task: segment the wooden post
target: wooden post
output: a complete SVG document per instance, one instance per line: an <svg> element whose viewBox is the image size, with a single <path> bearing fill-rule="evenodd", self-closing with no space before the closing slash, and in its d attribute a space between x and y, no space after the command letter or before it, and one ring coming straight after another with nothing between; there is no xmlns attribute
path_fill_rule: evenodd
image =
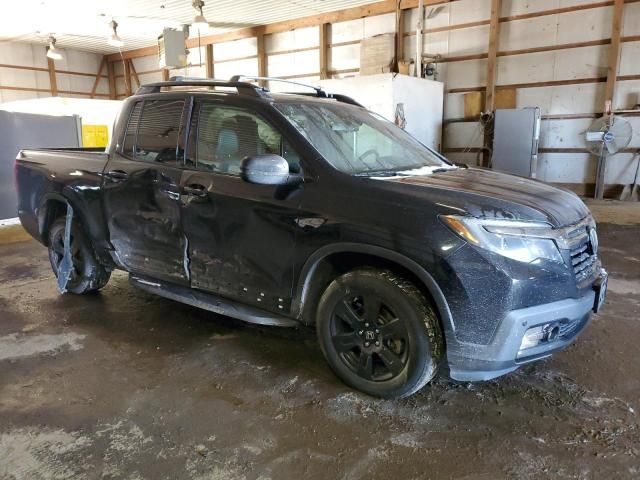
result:
<svg viewBox="0 0 640 480"><path fill-rule="evenodd" d="M125 91L125 95L128 97L132 95L132 84L131 71L129 62L125 60L124 62L123 60L124 67L124 71Z"/></svg>
<svg viewBox="0 0 640 480"><path fill-rule="evenodd" d="M214 62L213 49L213 44L206 44L205 56L206 72L206 77L211 79L215 77Z"/></svg>
<svg viewBox="0 0 640 480"><path fill-rule="evenodd" d="M265 46L265 41L264 34L259 34L257 37L257 48L258 70L258 76L263 77L269 76L268 75L267 58ZM261 80L259 83L262 87L267 86L267 82Z"/></svg>
<svg viewBox="0 0 640 480"><path fill-rule="evenodd" d="M399 70L399 62L404 60L404 34L405 14L405 10L400 8L400 2L398 2L398 6L396 10L396 46L395 71L398 72Z"/></svg>
<svg viewBox="0 0 640 480"><path fill-rule="evenodd" d="M493 114L495 110L495 87L496 77L497 55L499 39L500 22L501 4L501 0L491 0L491 12L489 38L488 56L487 65L487 74L484 112L488 114ZM492 129L485 123L484 135L483 167L490 167L491 153L493 141ZM493 116L489 121L493 124Z"/></svg>
<svg viewBox="0 0 640 480"><path fill-rule="evenodd" d="M163 81L169 81L170 75L169 69L167 68L163 68L162 71L162 77Z"/></svg>
<svg viewBox="0 0 640 480"><path fill-rule="evenodd" d="M607 100L611 102L612 110L616 110L613 102L616 84L616 78L618 71L620 53L621 31L621 27L623 18L624 0L615 0L614 7L614 11L612 23L611 41L609 49L607 79L604 99L606 104Z"/></svg>
<svg viewBox="0 0 640 480"><path fill-rule="evenodd" d="M106 63L107 63L107 57L105 56L104 55L99 66L99 68L91 91L90 98L94 98L96 93L97 88L101 79L102 72Z"/></svg>
<svg viewBox="0 0 640 480"><path fill-rule="evenodd" d="M109 98L113 100L117 99L116 84L115 80L114 63L107 60L107 72L109 87Z"/></svg>
<svg viewBox="0 0 640 480"><path fill-rule="evenodd" d="M495 109L495 93L496 63L500 24L499 20L501 7L501 0L491 0L491 13L490 26L487 71L487 79L485 99L485 106L484 111L490 113Z"/></svg>
<svg viewBox="0 0 640 480"><path fill-rule="evenodd" d="M615 110L614 101L616 82L618 71L620 52L621 30L624 6L624 0L615 0L612 24L611 42L609 50L608 61L607 79L605 87L604 106L604 116L607 117ZM606 179L606 159L607 161L606 146L597 161L594 198L599 199L603 198Z"/></svg>
<svg viewBox="0 0 640 480"><path fill-rule="evenodd" d="M134 59L129 59L128 61L130 65L130 69L134 79L135 79L138 86L139 88L141 85L140 80L134 65L133 60Z"/></svg>
<svg viewBox="0 0 640 480"><path fill-rule="evenodd" d="M58 96L57 80L56 77L55 64L53 60L47 57L48 63L48 68L50 83L50 89L52 97Z"/></svg>
<svg viewBox="0 0 640 480"><path fill-rule="evenodd" d="M324 23L319 26L319 45L320 79L329 79L329 55L330 33L330 23Z"/></svg>

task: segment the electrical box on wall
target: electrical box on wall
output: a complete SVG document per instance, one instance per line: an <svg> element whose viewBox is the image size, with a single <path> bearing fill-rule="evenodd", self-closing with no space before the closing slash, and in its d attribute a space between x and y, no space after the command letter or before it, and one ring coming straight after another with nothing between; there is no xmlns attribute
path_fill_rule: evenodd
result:
<svg viewBox="0 0 640 480"><path fill-rule="evenodd" d="M186 38L188 35L188 31L168 28L165 28L161 36L158 37L158 55L160 68L181 68L186 66L187 61Z"/></svg>

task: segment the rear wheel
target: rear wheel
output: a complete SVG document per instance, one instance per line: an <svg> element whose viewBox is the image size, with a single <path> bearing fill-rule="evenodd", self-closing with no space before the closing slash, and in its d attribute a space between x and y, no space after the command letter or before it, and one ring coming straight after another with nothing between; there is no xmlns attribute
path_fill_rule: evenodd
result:
<svg viewBox="0 0 640 480"><path fill-rule="evenodd" d="M408 396L418 391L434 377L443 351L441 330L434 310L421 292L410 282L389 271L370 269L358 269L343 275L332 282L322 296L319 304L317 323L318 336L323 353L334 371L346 384L372 395L387 398Z"/></svg>
<svg viewBox="0 0 640 480"><path fill-rule="evenodd" d="M98 261L91 245L81 226L77 221L73 221L71 229L70 242L72 257L73 268L67 287L68 291L75 294L83 294L98 290L106 285L110 277L110 272L103 267ZM62 217L54 221L49 231L49 257L53 272L57 278L59 268L64 255L64 238L66 218Z"/></svg>

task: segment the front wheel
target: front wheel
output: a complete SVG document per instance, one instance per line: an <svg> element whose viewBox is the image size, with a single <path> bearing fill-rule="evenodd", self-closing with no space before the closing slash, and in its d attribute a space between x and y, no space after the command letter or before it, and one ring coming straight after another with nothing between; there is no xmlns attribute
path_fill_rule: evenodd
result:
<svg viewBox="0 0 640 480"><path fill-rule="evenodd" d="M79 223L74 220L71 227L70 246L72 257L73 269L67 287L68 291L75 294L82 294L96 291L105 286L109 280L111 274L98 261L94 253L92 246ZM64 255L65 229L66 217L59 217L52 225L49 231L49 257L52 269L56 277Z"/></svg>
<svg viewBox="0 0 640 480"><path fill-rule="evenodd" d="M421 389L435 376L443 351L442 333L434 310L421 292L410 282L389 271L364 268L346 273L333 281L321 297L318 310L317 331L322 350L333 371L348 385L374 396L389 398L409 396Z"/></svg>

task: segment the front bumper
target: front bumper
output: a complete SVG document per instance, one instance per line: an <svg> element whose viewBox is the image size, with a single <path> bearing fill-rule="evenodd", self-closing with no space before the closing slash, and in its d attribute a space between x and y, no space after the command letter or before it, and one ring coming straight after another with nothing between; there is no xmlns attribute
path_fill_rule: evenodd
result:
<svg viewBox="0 0 640 480"><path fill-rule="evenodd" d="M570 344L584 329L589 321L596 302L596 290L590 289L582 297L575 299L568 299L511 311L507 314L498 327L491 341L485 345L458 342L454 345L447 345L447 354L451 379L463 381L473 381L488 380L516 370L520 365L546 357ZM554 339L542 342L535 346L521 350L523 338L528 329L550 323L559 327L559 331ZM606 278L606 273L603 269L598 279Z"/></svg>

